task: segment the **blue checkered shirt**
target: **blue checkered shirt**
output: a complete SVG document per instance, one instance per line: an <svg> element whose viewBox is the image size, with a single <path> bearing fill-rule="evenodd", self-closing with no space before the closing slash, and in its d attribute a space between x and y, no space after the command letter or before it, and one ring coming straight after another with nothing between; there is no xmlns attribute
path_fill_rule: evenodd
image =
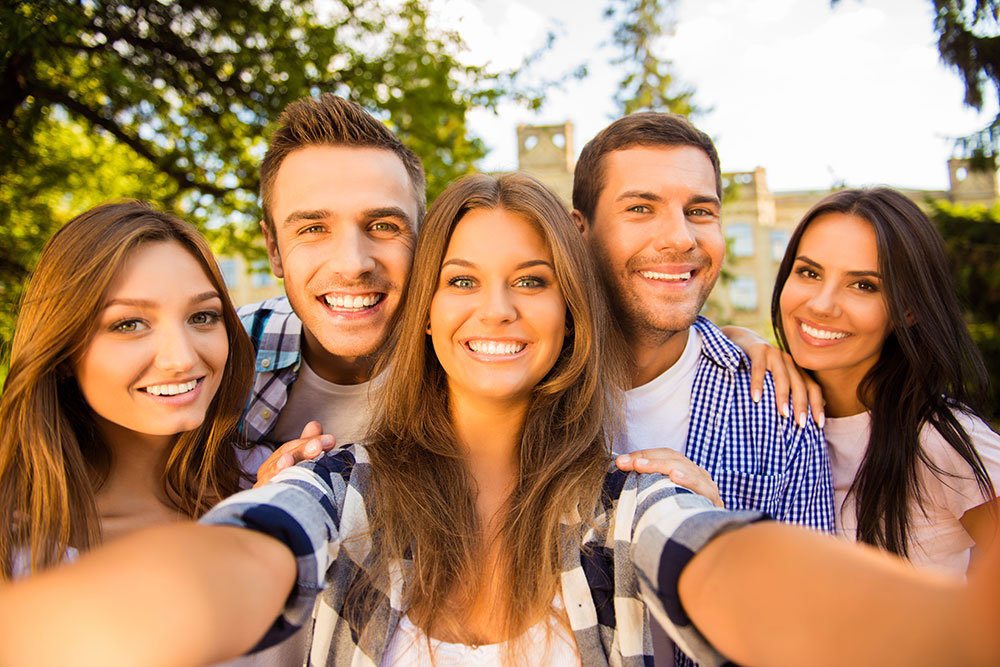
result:
<svg viewBox="0 0 1000 667"><path fill-rule="evenodd" d="M706 666L728 664L691 623L679 601L677 587L682 570L700 548L718 534L763 518L760 513L717 510L704 498L679 487L663 476L626 473L612 469L605 478L603 497L580 544L564 549L560 582L563 601L583 665L651 666L650 614L663 625L676 643ZM345 601L350 587L372 563L368 505L371 500L371 466L364 446L351 445L313 461L307 461L279 473L270 484L229 497L201 519L203 523L244 527L275 537L289 547L297 559L297 581L284 610L257 649L276 643L314 618L309 665L378 666L406 609L408 561L393 566L387 577L372 576L379 589L375 602L361 612ZM369 598L352 591L351 600Z"/></svg>
<svg viewBox="0 0 1000 667"><path fill-rule="evenodd" d="M293 311L286 297L280 297L246 305L238 309L239 316L256 350L255 367L256 373L252 391L244 412L243 427L247 438L253 442L264 442L277 421L280 412L287 402L289 387L297 378L300 365L302 324Z"/></svg>

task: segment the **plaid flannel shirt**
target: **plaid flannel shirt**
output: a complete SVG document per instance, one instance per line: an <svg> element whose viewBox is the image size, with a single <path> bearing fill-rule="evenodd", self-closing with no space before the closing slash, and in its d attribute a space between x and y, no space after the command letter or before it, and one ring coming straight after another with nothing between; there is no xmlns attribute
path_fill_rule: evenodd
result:
<svg viewBox="0 0 1000 667"><path fill-rule="evenodd" d="M253 442L263 442L276 423L280 412L286 403L290 385L297 379L301 358L301 345L302 323L293 311L287 298L283 296L256 303L246 305L238 309L239 316L256 350L254 386L244 412L242 423L247 438Z"/></svg>
<svg viewBox="0 0 1000 667"><path fill-rule="evenodd" d="M649 611L662 624L677 644L707 666L727 663L694 628L680 604L676 588L683 568L700 548L718 534L763 518L760 513L717 510L705 499L677 486L662 476L610 471L605 479L603 500L579 549L566 549L561 578L562 596L583 665L652 665ZM283 471L267 485L231 496L200 520L204 523L245 527L278 538L294 552L297 562L297 582L284 610L258 648L274 644L309 621L317 597L309 665L377 667L405 610L409 562L399 563L379 585L376 602L362 613L348 608L344 600L351 585L372 561L366 498L370 500L370 466L364 446L353 445Z"/></svg>

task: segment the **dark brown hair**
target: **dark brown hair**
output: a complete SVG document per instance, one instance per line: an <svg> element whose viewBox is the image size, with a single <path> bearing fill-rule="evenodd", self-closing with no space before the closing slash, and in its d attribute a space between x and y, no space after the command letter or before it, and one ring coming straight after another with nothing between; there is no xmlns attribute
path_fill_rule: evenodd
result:
<svg viewBox="0 0 1000 667"><path fill-rule="evenodd" d="M339 146L380 149L392 152L402 161L410 180L417 211L417 219L413 222L418 226L426 208L425 175L419 158L381 122L373 117L358 105L328 92L316 98L303 98L288 105L279 118L279 126L272 136L260 169L260 185L264 220L270 231L274 233L274 221L272 217L274 186L281 163L292 152L309 146Z"/></svg>
<svg viewBox="0 0 1000 667"><path fill-rule="evenodd" d="M450 419L446 376L435 355L426 327L442 264L454 228L469 210L502 210L521 215L537 227L552 253L556 279L567 307L568 335L555 365L534 389L519 446L519 477L508 501L500 529L500 560L505 582L498 608L511 638L526 631L526 623L549 611L559 583L561 550L580 542L561 521L577 512L586 519L594 508L610 461L611 434L620 422L620 389L624 382L625 356L581 235L556 195L535 179L520 173L495 177L475 174L455 182L439 196L429 211L416 247L413 273L384 365L386 379L369 439L374 489L373 530L383 565L412 552L413 566L409 579L410 610L432 637L436 623L465 617L463 606L476 599L485 552L471 479Z"/></svg>
<svg viewBox="0 0 1000 667"><path fill-rule="evenodd" d="M802 234L815 219L830 212L851 215L869 222L875 231L879 272L882 277L882 294L892 327L877 360L856 389L858 398L871 414L871 433L866 453L850 491L856 499L859 540L906 557L910 498L922 501L917 467L924 464L939 476L946 474L932 462L920 445L920 431L930 423L971 468L986 501L995 496L993 486L972 441L954 413L961 412L982 416L982 397L987 396L988 378L981 354L969 335L953 288L943 241L935 226L917 206L901 193L885 188L840 190L822 199L805 216L793 232L778 271L771 306L772 323L783 348L788 349L780 308L780 296L794 264Z"/></svg>
<svg viewBox="0 0 1000 667"><path fill-rule="evenodd" d="M236 314L209 246L191 225L135 200L100 205L67 222L47 243L22 298L12 348L9 371L0 404L0 515L5 527L0 532L0 579L10 578L15 557L30 554L32 571L59 563L69 545L83 551L100 543L102 537L94 496L111 471L111 453L99 435L93 415L72 375L72 360L85 349L106 298L107 289L135 249L148 242L178 242L197 260L220 296L229 350L220 385L201 426L179 435L169 455L163 479L165 495L178 511L194 518L222 498L238 491L240 472L235 450L238 421L253 378L253 348Z"/></svg>
<svg viewBox="0 0 1000 667"><path fill-rule="evenodd" d="M604 157L609 153L638 146L690 146L702 150L712 163L716 179L717 195L722 199L722 186L720 161L713 142L709 136L695 127L684 116L655 112L642 112L629 115L613 122L585 145L575 168L573 191L573 207L581 213L585 220L591 221L604 183Z"/></svg>

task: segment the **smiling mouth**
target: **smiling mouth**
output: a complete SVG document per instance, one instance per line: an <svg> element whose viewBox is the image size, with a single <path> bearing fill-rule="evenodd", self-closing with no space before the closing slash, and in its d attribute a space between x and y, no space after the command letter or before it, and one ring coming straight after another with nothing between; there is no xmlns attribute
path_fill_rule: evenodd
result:
<svg viewBox="0 0 1000 667"><path fill-rule="evenodd" d="M668 282L683 282L691 279L693 272L689 270L683 273L675 274L671 274L652 271L639 271L641 276L647 279Z"/></svg>
<svg viewBox="0 0 1000 667"><path fill-rule="evenodd" d="M386 295L383 293L368 293L370 294L358 295L327 294L322 297L323 301L329 309L338 312L353 313L362 312L373 308L383 301Z"/></svg>
<svg viewBox="0 0 1000 667"><path fill-rule="evenodd" d="M471 351L480 354L499 356L509 356L517 354L526 348L526 343L475 340L466 342L466 347Z"/></svg>
<svg viewBox="0 0 1000 667"><path fill-rule="evenodd" d="M838 340L843 339L851 335L849 332L840 332L824 330L815 328L805 323L800 321L799 324L801 330L811 337L822 340Z"/></svg>
<svg viewBox="0 0 1000 667"><path fill-rule="evenodd" d="M158 384L140 388L140 390L155 396L173 396L185 394L194 390L201 379L196 379L182 383Z"/></svg>

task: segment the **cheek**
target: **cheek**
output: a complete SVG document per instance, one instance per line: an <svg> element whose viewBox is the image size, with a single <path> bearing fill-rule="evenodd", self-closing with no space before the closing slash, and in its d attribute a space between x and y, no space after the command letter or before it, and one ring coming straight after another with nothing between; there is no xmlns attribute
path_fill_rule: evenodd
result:
<svg viewBox="0 0 1000 667"><path fill-rule="evenodd" d="M715 266L721 266L724 259L726 248L725 239L720 225L716 224L697 226L697 237L699 247L707 254L711 257L712 261Z"/></svg>

